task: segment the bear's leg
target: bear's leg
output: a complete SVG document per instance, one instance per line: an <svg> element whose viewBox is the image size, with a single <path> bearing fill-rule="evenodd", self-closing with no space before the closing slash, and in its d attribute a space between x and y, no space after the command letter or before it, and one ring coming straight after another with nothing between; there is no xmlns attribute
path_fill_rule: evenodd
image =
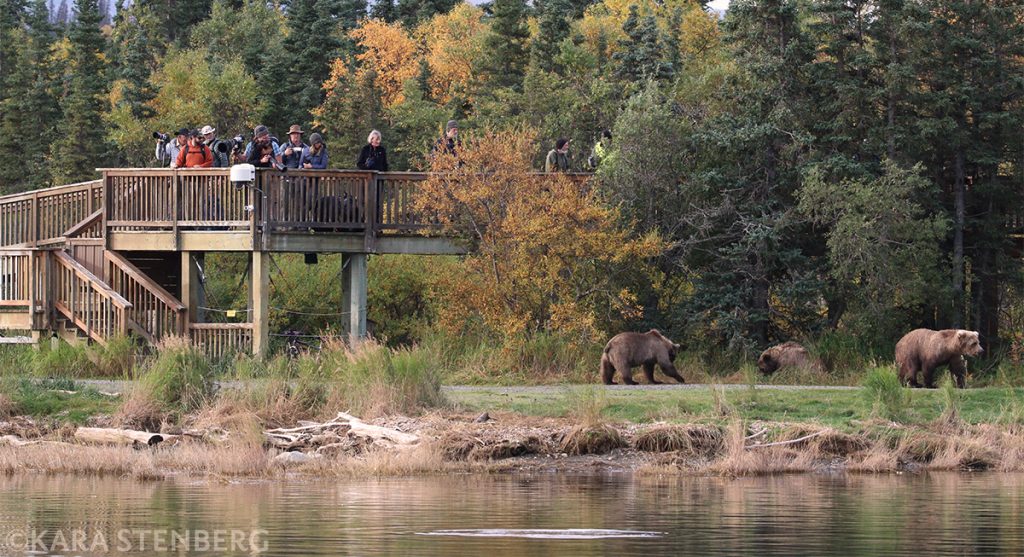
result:
<svg viewBox="0 0 1024 557"><path fill-rule="evenodd" d="M663 374L674 379L680 383L685 383L685 381L675 368L673 364L669 363L666 365L659 365L661 368Z"/></svg>
<svg viewBox="0 0 1024 557"><path fill-rule="evenodd" d="M899 378L904 385L913 388L919 388L921 385L917 382L917 378L919 363L915 358L913 360L900 363Z"/></svg>
<svg viewBox="0 0 1024 557"><path fill-rule="evenodd" d="M603 383L607 385L613 385L617 384L613 379L615 368L614 366L606 354L601 357L601 372Z"/></svg>
<svg viewBox="0 0 1024 557"><path fill-rule="evenodd" d="M957 388L965 389L966 364L962 356L956 355L949 361L949 369Z"/></svg>
<svg viewBox="0 0 1024 557"><path fill-rule="evenodd" d="M922 383L924 387L930 389L935 388L934 380L934 376L935 370L937 366L935 365L925 364L922 369L923 375L923 379Z"/></svg>
<svg viewBox="0 0 1024 557"><path fill-rule="evenodd" d="M637 385L638 383L632 379L632 370L630 366L628 361L624 362L620 360L615 362L615 367L622 377L623 379L623 383L629 385Z"/></svg>
<svg viewBox="0 0 1024 557"><path fill-rule="evenodd" d="M654 363L643 363L643 371L645 376L650 384L661 384L662 382L656 380L654 376Z"/></svg>

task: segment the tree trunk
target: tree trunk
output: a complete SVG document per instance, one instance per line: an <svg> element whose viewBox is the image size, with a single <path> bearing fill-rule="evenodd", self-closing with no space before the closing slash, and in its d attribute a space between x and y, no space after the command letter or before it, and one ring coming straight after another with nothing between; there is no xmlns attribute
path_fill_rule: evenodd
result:
<svg viewBox="0 0 1024 557"><path fill-rule="evenodd" d="M953 328L961 328L963 320L962 304L964 289L964 230L966 214L965 201L965 183L964 154L962 148L958 148L955 155L954 168L955 175L954 184L954 213L953 236L952 273L953 303L952 324Z"/></svg>

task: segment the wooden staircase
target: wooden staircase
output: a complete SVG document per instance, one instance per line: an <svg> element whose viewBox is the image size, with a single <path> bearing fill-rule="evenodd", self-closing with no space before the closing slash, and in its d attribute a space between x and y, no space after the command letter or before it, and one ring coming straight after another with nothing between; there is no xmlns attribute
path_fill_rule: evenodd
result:
<svg viewBox="0 0 1024 557"><path fill-rule="evenodd" d="M132 334L153 345L168 335L187 335L185 307L176 297L122 255L106 249L103 244L100 180L0 198L0 330L32 330L37 338L48 331L71 343L94 342L105 344L112 338ZM165 280L175 280L164 273Z"/></svg>

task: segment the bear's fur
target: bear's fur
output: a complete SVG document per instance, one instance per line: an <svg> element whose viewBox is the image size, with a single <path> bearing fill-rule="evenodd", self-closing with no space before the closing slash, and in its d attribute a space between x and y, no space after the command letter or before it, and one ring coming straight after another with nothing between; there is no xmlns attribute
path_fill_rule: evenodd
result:
<svg viewBox="0 0 1024 557"><path fill-rule="evenodd" d="M641 366L649 383L654 384L662 383L654 379L654 364L658 365L666 376L674 378L680 383L685 382L672 363L681 347L671 341L654 328L645 333L625 332L614 336L606 345L601 360L601 372L603 383L610 385L616 384L613 378L615 371L619 372L625 384L632 385L638 384L632 379L632 367Z"/></svg>
<svg viewBox="0 0 1024 557"><path fill-rule="evenodd" d="M963 356L976 356L983 352L979 342L979 332L949 329L938 331L926 329L916 329L906 334L897 344L895 350L895 357L902 384L914 387L921 387L922 383L917 382L917 372L923 372L923 387L934 388L934 373L936 368L946 364L959 389L965 387L966 363Z"/></svg>
<svg viewBox="0 0 1024 557"><path fill-rule="evenodd" d="M813 368L820 369L821 365L814 361L805 348L798 343L790 341L770 347L763 352L758 359L757 366L760 372L769 375L780 369L791 367Z"/></svg>

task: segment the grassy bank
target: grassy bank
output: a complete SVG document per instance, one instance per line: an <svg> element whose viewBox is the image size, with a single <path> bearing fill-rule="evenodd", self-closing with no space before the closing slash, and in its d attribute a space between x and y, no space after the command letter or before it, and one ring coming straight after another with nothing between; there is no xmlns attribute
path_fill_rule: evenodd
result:
<svg viewBox="0 0 1024 557"><path fill-rule="evenodd" d="M144 362L76 356L75 352L43 353L17 358L29 368L7 367L0 379L0 472L35 471L130 475L144 480L173 474L265 478L304 474L317 476L402 474L531 468L590 469L595 466L654 473L745 474L837 469L874 471L948 469L1024 470L1024 389L1003 378L1003 385L959 390L947 381L937 390L902 389L891 366L870 367L852 375L861 386L854 388L792 388L757 385L749 367L734 373L735 384L645 390L589 384L522 388L481 386L441 390L450 355L436 344L395 350L370 342L354 350L339 342L328 342L318 353L266 361L245 358L213 363L182 340L169 340ZM279 451L268 447L263 430L330 418L341 409L380 425L418 434L422 441L408 451L350 442L337 454L288 467L274 461ZM77 425L139 429L175 434L191 432L174 446L143 450L79 445L72 438ZM69 377L40 377L44 361L77 362L70 370L112 361L132 362L119 372L133 387L118 397L89 388ZM789 382L803 377L783 373L772 379ZM218 389L216 381L234 379L233 387Z"/></svg>

